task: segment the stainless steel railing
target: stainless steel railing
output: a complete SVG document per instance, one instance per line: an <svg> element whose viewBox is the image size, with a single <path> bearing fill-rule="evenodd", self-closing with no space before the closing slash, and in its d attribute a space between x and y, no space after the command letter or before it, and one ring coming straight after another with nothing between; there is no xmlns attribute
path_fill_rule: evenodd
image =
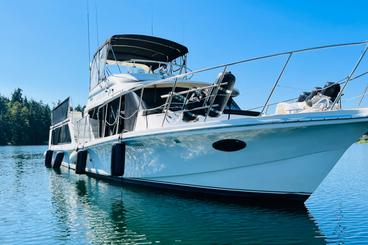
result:
<svg viewBox="0 0 368 245"><path fill-rule="evenodd" d="M186 72L175 75L162 79L144 83L133 88L127 91L117 91L111 96L123 96L128 93L135 92L140 90L140 105L142 102L143 92L145 87L151 87L157 84L167 83L171 84L171 92L161 97L166 99L163 105L154 108L146 109L146 111L161 109L163 114L162 127L166 120L169 111L174 108L181 112L186 112L198 110L198 108L187 109L185 105L195 102L190 101L189 95L198 92L204 92L207 96L202 100L206 101L200 109L206 109L205 120L212 108L216 94L209 93L209 91L221 85L217 81L213 84L203 87L191 89L179 92L175 92L179 80L197 74L218 69L222 69L222 75L231 67L241 64L278 57L286 57L286 60L273 84L265 102L262 106L249 109L250 110L260 109L262 116L267 112L267 108L281 102L287 102L296 100L296 98L285 100L275 103L270 103L272 97L284 76L290 63L295 56L302 53L320 50L352 46L365 46L362 53L350 73L343 79L337 82L343 85L336 99L329 108L331 110L335 108L335 104L341 102L341 97L350 82L368 74L368 72L364 72L358 75L354 75L368 51L368 41L329 45L301 49L250 58L233 62L205 68L194 71ZM95 129L96 125L92 126L88 115L78 122L78 138L82 141L100 137L100 132ZM368 90L368 85L360 99L359 106ZM105 125L103 125L102 130L110 123L104 120ZM118 125L120 120L115 121L117 130L120 129ZM177 102L175 97L180 97L183 102ZM119 118L124 118L124 115L119 114ZM140 109L138 108L136 114ZM120 104L119 109L120 112Z"/></svg>
<svg viewBox="0 0 368 245"><path fill-rule="evenodd" d="M231 67L240 64L252 62L259 60L270 59L270 58L286 56L287 57L286 61L279 74L268 96L266 101L262 107L262 112L264 112L271 98L275 91L277 86L281 80L286 71L286 69L291 60L291 58L298 54L307 52L316 51L318 50L335 48L353 46L361 46L366 45L362 55L359 57L358 61L354 67L352 72L347 76L347 83L343 87L340 92L340 99L347 85L351 80L352 77L359 66L365 55L367 51L368 41L361 41L363 42L358 42L339 44L327 45L316 47L295 50L284 52L276 53L268 55L255 57L224 64L205 68L177 75L171 77L150 82L133 88L126 92L132 92L143 88L148 86L152 86L156 84L173 81L175 87L175 81L180 78L191 76L195 74L202 73L208 71L214 70L220 68Z"/></svg>

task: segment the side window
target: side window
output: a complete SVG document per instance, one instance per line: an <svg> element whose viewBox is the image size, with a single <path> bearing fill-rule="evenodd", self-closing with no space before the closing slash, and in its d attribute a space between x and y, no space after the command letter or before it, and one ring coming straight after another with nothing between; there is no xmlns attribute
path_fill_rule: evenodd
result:
<svg viewBox="0 0 368 245"><path fill-rule="evenodd" d="M233 99L234 98L229 97L231 98L229 99L227 104L225 108L225 110L241 110L241 109L236 103Z"/></svg>
<svg viewBox="0 0 368 245"><path fill-rule="evenodd" d="M105 117L105 122L104 137L113 135L117 133L118 124L120 116L120 110L119 112L120 106L120 98L118 98L108 103L106 107L105 105L106 114L107 113Z"/></svg>
<svg viewBox="0 0 368 245"><path fill-rule="evenodd" d="M71 137L69 128L67 124L60 127L53 129L52 133L52 137L51 141L52 145L56 145L63 144L71 143Z"/></svg>
<svg viewBox="0 0 368 245"><path fill-rule="evenodd" d="M97 114L99 122L99 137L104 137L105 130L105 126L106 110L106 105L99 107L98 110Z"/></svg>
<svg viewBox="0 0 368 245"><path fill-rule="evenodd" d="M95 138L98 138L110 136L123 132L124 128L125 104L124 95L108 103L92 109L88 112L89 116L89 120L92 132Z"/></svg>
<svg viewBox="0 0 368 245"><path fill-rule="evenodd" d="M172 87L166 87L162 88L158 87L153 87L151 88L145 88L143 94L143 100L146 111L146 115L153 114L162 113L163 108L166 101L166 98L162 98L163 95L168 95L172 91ZM182 109L183 105L183 101L175 97L172 98L170 110L175 111ZM177 87L174 92L181 92L189 89L187 88Z"/></svg>
<svg viewBox="0 0 368 245"><path fill-rule="evenodd" d="M100 123L99 119L98 108L94 108L88 112L89 116L89 121L92 133L95 139L100 137Z"/></svg>

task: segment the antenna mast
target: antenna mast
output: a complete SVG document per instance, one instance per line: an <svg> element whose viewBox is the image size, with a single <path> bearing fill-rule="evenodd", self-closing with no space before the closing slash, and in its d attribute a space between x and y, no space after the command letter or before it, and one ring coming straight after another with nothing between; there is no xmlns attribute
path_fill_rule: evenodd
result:
<svg viewBox="0 0 368 245"><path fill-rule="evenodd" d="M88 64L90 70L91 57L89 56L91 56L90 45L90 27L89 18L90 20L89 13L89 0L86 0L87 10L87 27L88 43L88 59L89 63Z"/></svg>
<svg viewBox="0 0 368 245"><path fill-rule="evenodd" d="M151 34L153 37L154 30L154 26L153 21L154 21L153 17L154 13L154 1L152 1L152 7L151 11L152 9L151 16Z"/></svg>
<svg viewBox="0 0 368 245"><path fill-rule="evenodd" d="M95 0L95 20L96 30L96 34L97 48L99 45L99 33L98 18L98 11L97 0Z"/></svg>

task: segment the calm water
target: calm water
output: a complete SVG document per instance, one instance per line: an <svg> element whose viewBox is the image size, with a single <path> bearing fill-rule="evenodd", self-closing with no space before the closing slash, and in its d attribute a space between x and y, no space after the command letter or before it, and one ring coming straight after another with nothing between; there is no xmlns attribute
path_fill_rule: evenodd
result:
<svg viewBox="0 0 368 245"><path fill-rule="evenodd" d="M153 244L157 243L164 244L270 244L322 244L326 243L347 244L368 244L368 145L353 145L315 193L306 203L306 208L284 209L251 205L221 202L212 200L188 198L176 195L133 188L116 186L84 176L78 176L66 169L59 172L44 167L43 154L46 147L0 147L0 244Z"/></svg>

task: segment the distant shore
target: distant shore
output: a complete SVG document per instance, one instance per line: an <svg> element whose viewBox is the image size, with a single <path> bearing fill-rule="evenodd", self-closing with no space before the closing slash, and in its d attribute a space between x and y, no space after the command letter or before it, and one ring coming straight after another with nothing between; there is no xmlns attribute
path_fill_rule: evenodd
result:
<svg viewBox="0 0 368 245"><path fill-rule="evenodd" d="M7 146L48 146L48 142L44 142L46 143L36 144L9 144L11 143L7 144L0 144L0 147Z"/></svg>
<svg viewBox="0 0 368 245"><path fill-rule="evenodd" d="M27 97L22 95L22 89L16 88L9 98L4 96L0 95L0 145L42 145L48 142L50 123L51 125L50 117L51 111L49 106L41 101L36 101Z"/></svg>

